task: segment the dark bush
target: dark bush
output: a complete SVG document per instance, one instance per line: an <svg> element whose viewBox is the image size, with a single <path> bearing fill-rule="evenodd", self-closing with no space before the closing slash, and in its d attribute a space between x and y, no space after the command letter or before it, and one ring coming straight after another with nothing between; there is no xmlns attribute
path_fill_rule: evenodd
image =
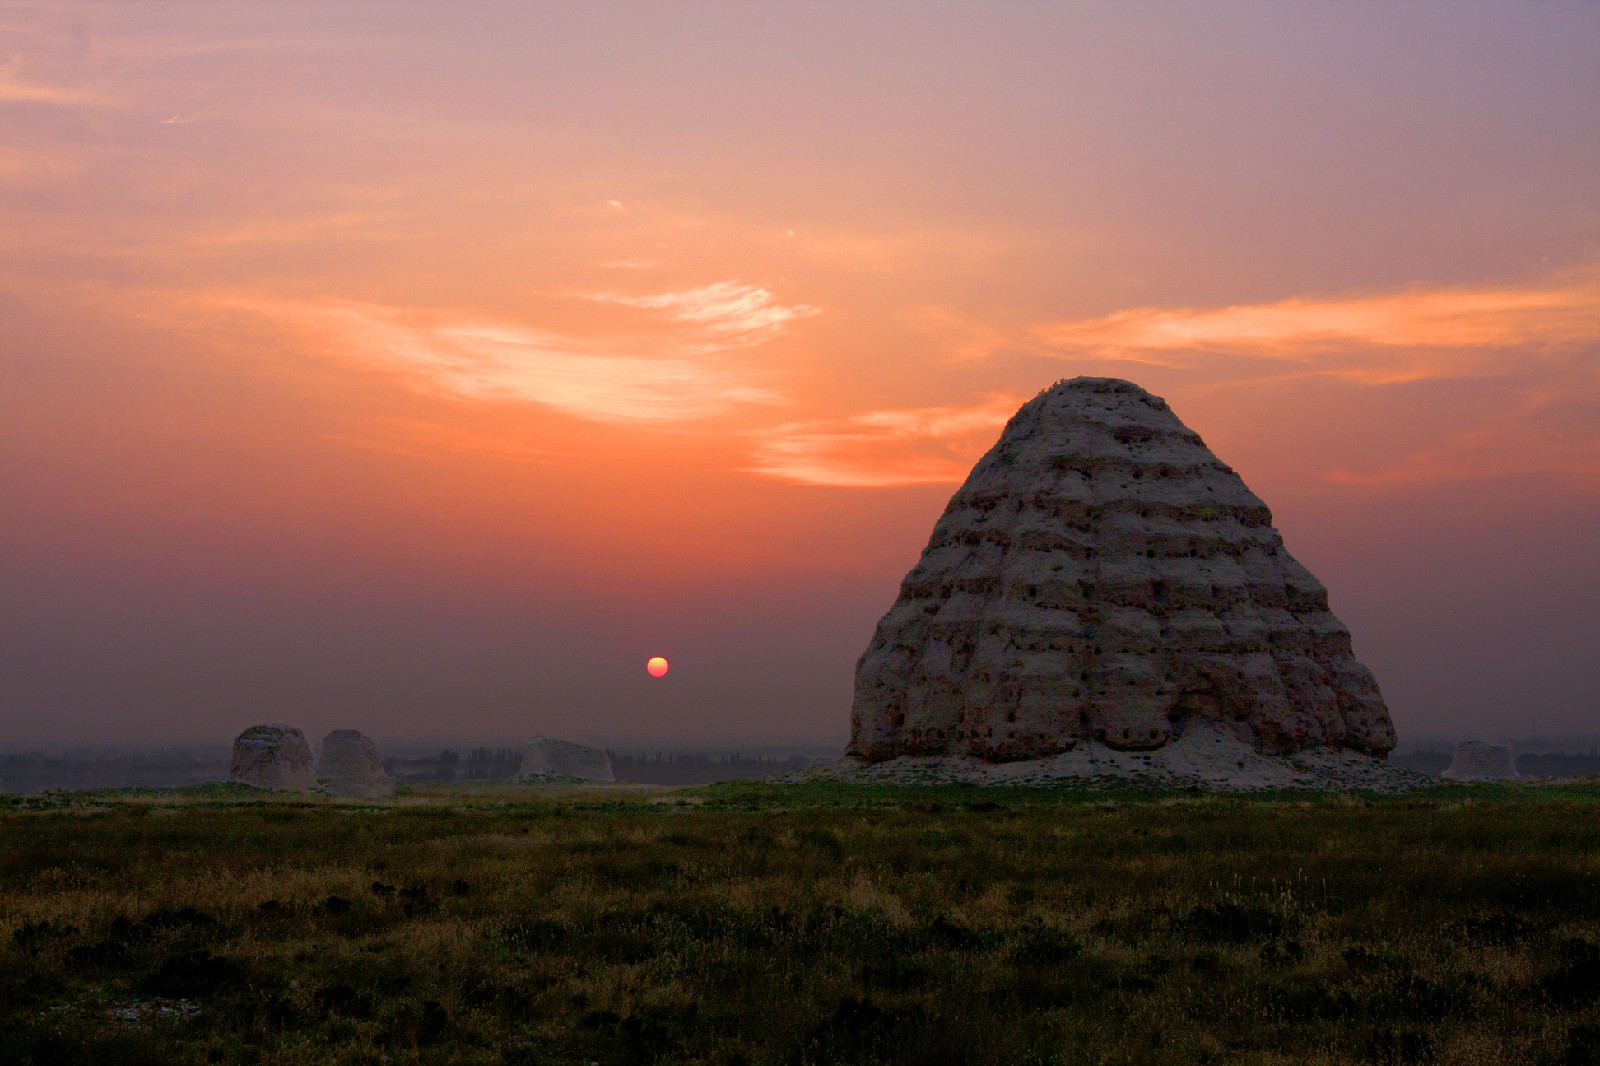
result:
<svg viewBox="0 0 1600 1066"><path fill-rule="evenodd" d="M564 923L547 919L535 919L510 922L501 925L498 935L501 942L514 951L525 952L546 952L555 950L563 946L569 938L570 930Z"/></svg>
<svg viewBox="0 0 1600 1066"><path fill-rule="evenodd" d="M1600 947L1586 940L1573 938L1563 942L1558 949L1559 964L1555 970L1542 981L1541 986L1546 995L1554 1002L1564 1005L1587 1004L1600 997Z"/></svg>
<svg viewBox="0 0 1600 1066"><path fill-rule="evenodd" d="M886 1011L865 998L844 997L827 1020L813 1029L808 1038L794 1056L794 1061L807 1064L873 1062L881 1058L901 1020L894 1012Z"/></svg>
<svg viewBox="0 0 1600 1066"><path fill-rule="evenodd" d="M926 935L931 941L943 947L958 951L974 951L984 946L984 939L982 935L967 927L953 922L944 915L939 915L927 926Z"/></svg>
<svg viewBox="0 0 1600 1066"><path fill-rule="evenodd" d="M745 828L738 834L737 842L743 845L758 847L768 847L775 843L776 838L769 830L760 825L753 825Z"/></svg>
<svg viewBox="0 0 1600 1066"><path fill-rule="evenodd" d="M370 996L345 983L336 983L320 989L315 996L315 1002L326 1012L356 1019L364 1019L372 1016L373 1004Z"/></svg>
<svg viewBox="0 0 1600 1066"><path fill-rule="evenodd" d="M103 967L114 968L124 965L128 959L127 945L119 941L109 939L90 945L81 945L71 948L67 954L67 961L74 966L93 968Z"/></svg>
<svg viewBox="0 0 1600 1066"><path fill-rule="evenodd" d="M78 930L72 925L54 923L49 920L25 923L14 930L11 935L11 942L23 951L34 950L48 940L71 938Z"/></svg>
<svg viewBox="0 0 1600 1066"><path fill-rule="evenodd" d="M421 1004L421 1015L417 1030L417 1039L419 1044L428 1044L437 1042L443 1038L449 1029L451 1020L449 1013L438 1000L428 999Z"/></svg>
<svg viewBox="0 0 1600 1066"><path fill-rule="evenodd" d="M212 915L191 906L184 906L175 908L159 908L150 912L141 920L140 925L153 929L166 930L209 927L217 925L217 919Z"/></svg>
<svg viewBox="0 0 1600 1066"><path fill-rule="evenodd" d="M921 959L894 954L887 954L862 964L860 980L863 987L900 991L919 989L927 985L932 976L931 967Z"/></svg>
<svg viewBox="0 0 1600 1066"><path fill-rule="evenodd" d="M1278 937L1284 933L1284 922L1279 915L1264 907L1243 904L1231 899L1224 899L1214 904L1196 907L1174 924L1177 930L1194 939L1213 942L1239 943Z"/></svg>
<svg viewBox="0 0 1600 1066"><path fill-rule="evenodd" d="M1267 990L1264 1000L1268 1015L1280 1021L1297 1024L1303 1024L1316 1021L1335 1021L1359 1015L1360 1003L1350 989L1341 987L1304 986L1296 984Z"/></svg>
<svg viewBox="0 0 1600 1066"><path fill-rule="evenodd" d="M831 858L842 858L844 854L844 844L837 832L825 826L816 826L803 829L796 834L796 839L802 846L816 850Z"/></svg>
<svg viewBox="0 0 1600 1066"><path fill-rule="evenodd" d="M1056 965L1078 958L1082 953L1082 944L1076 937L1054 929L1042 927L1035 927L1025 932L1016 942L1011 955L1019 963L1038 966Z"/></svg>
<svg viewBox="0 0 1600 1066"><path fill-rule="evenodd" d="M171 998L189 998L212 993L242 981L243 973L237 963L204 950L195 950L172 955L163 960L156 972L143 982L144 990L150 994Z"/></svg>
<svg viewBox="0 0 1600 1066"><path fill-rule="evenodd" d="M138 1031L110 1033L73 1031L60 1025L59 1021L40 1018L12 1018L0 1023L0 1062L10 1066L65 1066L69 1064L93 1064L97 1066L165 1066L172 1061L168 1044L159 1034Z"/></svg>
<svg viewBox="0 0 1600 1066"><path fill-rule="evenodd" d="M1534 938L1538 932L1538 927L1532 922L1510 913L1500 913L1484 918L1466 918L1450 927L1450 931L1456 938L1466 941L1484 943L1500 946L1513 946Z"/></svg>
<svg viewBox="0 0 1600 1066"><path fill-rule="evenodd" d="M1434 1059L1433 1040L1426 1031L1415 1029L1380 1028L1371 1033L1367 1042L1367 1059L1377 1063L1403 1065L1432 1063Z"/></svg>
<svg viewBox="0 0 1600 1066"><path fill-rule="evenodd" d="M1287 939L1285 940L1273 940L1263 944L1258 956L1259 960L1264 967L1276 967L1299 963L1304 957L1304 946L1296 939Z"/></svg>
<svg viewBox="0 0 1600 1066"><path fill-rule="evenodd" d="M1558 1061L1559 1066L1600 1066L1600 1026L1592 1024L1580 1024L1572 1027L1567 1031L1565 1047Z"/></svg>

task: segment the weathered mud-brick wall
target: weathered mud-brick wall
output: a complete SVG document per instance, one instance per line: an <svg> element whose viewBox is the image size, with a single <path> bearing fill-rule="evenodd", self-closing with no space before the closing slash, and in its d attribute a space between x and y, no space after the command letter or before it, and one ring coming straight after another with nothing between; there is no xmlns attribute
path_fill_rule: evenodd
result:
<svg viewBox="0 0 1600 1066"><path fill-rule="evenodd" d="M1486 781L1515 779L1520 776L1516 768L1514 753L1509 745L1498 745L1474 741L1465 741L1457 744L1454 750L1451 764L1440 776L1444 778L1461 781Z"/></svg>
<svg viewBox="0 0 1600 1066"><path fill-rule="evenodd" d="M528 782L615 782L615 774L608 755L604 750L554 738L540 736L528 742L517 780Z"/></svg>

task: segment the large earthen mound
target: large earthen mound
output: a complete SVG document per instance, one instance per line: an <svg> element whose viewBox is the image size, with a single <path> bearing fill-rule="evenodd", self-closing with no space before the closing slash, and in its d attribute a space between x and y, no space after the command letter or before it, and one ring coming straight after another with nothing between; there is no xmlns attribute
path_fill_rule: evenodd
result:
<svg viewBox="0 0 1600 1066"><path fill-rule="evenodd" d="M330 794L360 798L382 798L395 795L396 787L384 770L374 742L356 729L332 730L323 740L319 777Z"/></svg>
<svg viewBox="0 0 1600 1066"><path fill-rule="evenodd" d="M539 736L530 741L526 747L517 780L532 783L597 783L614 782L616 778L608 755L604 750L554 738Z"/></svg>
<svg viewBox="0 0 1600 1066"><path fill-rule="evenodd" d="M266 724L253 726L243 731L234 741L229 774L229 781L272 790L299 791L312 789L317 785L311 749L301 730L287 725Z"/></svg>
<svg viewBox="0 0 1600 1066"><path fill-rule="evenodd" d="M1157 397L1127 381L1083 377L1059 383L1022 407L952 499L857 666L849 754L872 763L902 757L959 756L994 762L1051 758L1085 743L1125 753L1161 749L1203 723L1269 755L1319 748L1384 756L1396 742L1390 717L1373 676L1354 656L1349 631L1331 614L1325 587L1286 551L1266 505Z"/></svg>

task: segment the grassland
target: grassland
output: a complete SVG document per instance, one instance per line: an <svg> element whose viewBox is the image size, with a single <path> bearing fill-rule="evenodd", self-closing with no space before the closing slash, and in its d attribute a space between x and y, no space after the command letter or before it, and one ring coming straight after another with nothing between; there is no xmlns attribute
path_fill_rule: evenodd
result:
<svg viewBox="0 0 1600 1066"><path fill-rule="evenodd" d="M368 806L260 797L223 788L157 793L56 795L0 805L0 1063L35 1063L999 1063L1600 1063L1600 787L1466 788L1411 798L1202 796L1052 791L723 785L688 792L446 789Z"/></svg>

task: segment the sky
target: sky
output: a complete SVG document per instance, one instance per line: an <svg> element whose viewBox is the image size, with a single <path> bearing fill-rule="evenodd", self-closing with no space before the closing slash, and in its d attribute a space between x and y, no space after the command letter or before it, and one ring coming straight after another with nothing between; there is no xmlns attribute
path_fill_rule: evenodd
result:
<svg viewBox="0 0 1600 1066"><path fill-rule="evenodd" d="M319 3L0 3L0 743L224 740L255 721L360 729L378 739L559 736L704 744L844 743L855 662L949 497L1016 407L1059 378L1125 377L1161 396L1271 507L1290 551L1320 577L1386 697L1401 738L1600 731L1600 6L1574 3L473 3ZM664 679L645 674L652 654L672 661Z"/></svg>

